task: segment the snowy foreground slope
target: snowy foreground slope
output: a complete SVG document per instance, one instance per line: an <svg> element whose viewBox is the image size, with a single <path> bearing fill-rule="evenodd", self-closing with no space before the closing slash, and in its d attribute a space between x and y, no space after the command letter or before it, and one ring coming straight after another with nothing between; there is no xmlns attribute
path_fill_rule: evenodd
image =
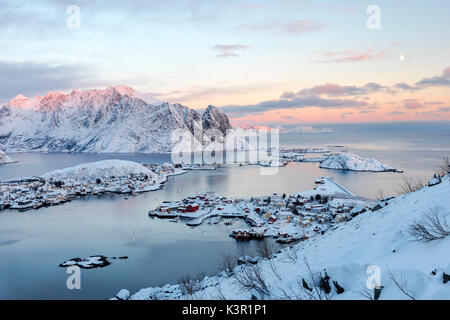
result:
<svg viewBox="0 0 450 320"><path fill-rule="evenodd" d="M8 156L0 149L0 164L14 163L16 161L14 160Z"/></svg>
<svg viewBox="0 0 450 320"><path fill-rule="evenodd" d="M154 105L142 100L133 89L125 86L118 86L100 90L74 90L70 93L51 92L42 97L38 96L32 99L19 95L8 103L0 108L0 144L5 151L10 152L38 151L43 152L82 152L105 153L135 153L168 152L172 149L172 132L179 129L187 131L201 141L202 132L207 129L217 129L222 133L231 128L227 116L217 108L209 106L203 114L182 105L165 103Z"/></svg>
<svg viewBox="0 0 450 320"><path fill-rule="evenodd" d="M339 170L363 171L380 172L395 171L399 171L374 159L368 158L363 158L357 155L349 153L342 153L340 154L330 156L320 163L320 168L334 169Z"/></svg>
<svg viewBox="0 0 450 320"><path fill-rule="evenodd" d="M408 231L411 224L422 219L430 210L435 211L450 222L450 176L446 175L439 184L388 200L383 201L371 211L363 212L348 222L340 224L324 234L284 249L270 260L262 259L255 265L241 265L234 269L235 276L222 273L218 276L206 278L195 284L194 294L187 293L186 285L167 285L161 288L151 288L143 289L128 298L134 299L249 299L253 296L259 299L311 299L318 298L316 291L305 261L314 275L317 287L319 271L323 277L326 272L330 278L331 291L328 297L334 299L364 299L373 298L375 290L368 288L367 283L383 286L379 299L450 299L450 281L444 284L444 274L450 274L450 237L425 243L413 242L413 237ZM259 273L266 290L246 289L235 279L245 279L244 273L256 284ZM128 290L122 290L116 297L124 299L128 297ZM338 294L333 280L344 289L343 293ZM306 283L310 291L302 287L302 278ZM379 276L380 282L374 281Z"/></svg>
<svg viewBox="0 0 450 320"><path fill-rule="evenodd" d="M97 178L106 176L108 177L112 176L121 177L131 175L147 175L150 180L157 180L157 175L152 171L140 164L135 162L122 160L104 160L96 162L83 164L68 168L51 171L41 176L43 179L52 179L56 181L66 181L70 180L79 181L87 181L94 180Z"/></svg>

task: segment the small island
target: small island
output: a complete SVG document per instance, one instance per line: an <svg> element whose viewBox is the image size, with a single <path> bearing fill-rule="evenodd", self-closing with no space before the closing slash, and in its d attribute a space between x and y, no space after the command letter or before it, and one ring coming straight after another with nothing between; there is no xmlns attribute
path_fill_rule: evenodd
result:
<svg viewBox="0 0 450 320"><path fill-rule="evenodd" d="M387 165L383 164L376 160L371 158L363 158L357 155L350 153L342 153L337 155L332 155L322 161L320 165L320 168L340 170L358 171L369 172L398 172L402 173L403 171L393 168Z"/></svg>
<svg viewBox="0 0 450 320"><path fill-rule="evenodd" d="M2 164L15 163L16 161L5 154L3 150L0 149L0 164Z"/></svg>

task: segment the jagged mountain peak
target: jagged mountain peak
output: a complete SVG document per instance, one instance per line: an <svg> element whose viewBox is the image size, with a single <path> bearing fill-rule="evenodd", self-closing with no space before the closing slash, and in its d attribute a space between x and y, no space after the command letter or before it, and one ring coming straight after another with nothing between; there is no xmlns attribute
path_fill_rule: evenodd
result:
<svg viewBox="0 0 450 320"><path fill-rule="evenodd" d="M26 104L28 101L29 103L29 98L21 94L19 94L11 100L8 104L9 105L15 107L23 108Z"/></svg>
<svg viewBox="0 0 450 320"><path fill-rule="evenodd" d="M229 122L228 118L224 112L215 106L209 105L205 111L202 116L202 123L204 130L215 128L222 132L223 135L226 135L227 130L232 128Z"/></svg>
<svg viewBox="0 0 450 320"><path fill-rule="evenodd" d="M116 86L107 88L106 90L108 91L109 90L115 91L122 95L126 95L131 96L129 97L135 96L136 92L133 88L128 86L122 85L118 85Z"/></svg>
<svg viewBox="0 0 450 320"><path fill-rule="evenodd" d="M123 85L119 85L117 86L109 87L105 89L90 89L82 90L74 89L69 93L65 93L61 91L51 91L42 96L37 96L32 99L30 99L20 93L8 103L7 106L20 108L33 109L44 111L54 110L60 107L76 107L84 104L86 100L90 101L92 106L96 106L104 104L109 100L118 100L119 96L135 97L136 91L131 87Z"/></svg>
<svg viewBox="0 0 450 320"><path fill-rule="evenodd" d="M79 152L122 152L133 153L164 152L171 151L172 146L171 135L173 131L178 129L189 130L200 142L204 130L214 128L220 130L225 134L226 130L231 127L228 119L222 111L214 107L209 107L205 113L201 114L197 111L177 103L164 103L156 105L147 102L135 96L135 90L126 86L117 86L99 90L73 90L69 93L64 93L60 91L50 92L44 96L29 100L25 97L17 97L15 104L33 106L26 109L10 104L0 109L0 144L6 151Z"/></svg>

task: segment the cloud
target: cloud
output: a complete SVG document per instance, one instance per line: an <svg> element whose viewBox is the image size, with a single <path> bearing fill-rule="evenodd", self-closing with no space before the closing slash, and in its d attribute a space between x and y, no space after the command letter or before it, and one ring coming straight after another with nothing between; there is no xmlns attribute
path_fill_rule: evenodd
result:
<svg viewBox="0 0 450 320"><path fill-rule="evenodd" d="M427 107L423 104L418 102L417 100L413 99L407 99L409 100L404 100L404 108L409 110L413 110L425 108Z"/></svg>
<svg viewBox="0 0 450 320"><path fill-rule="evenodd" d="M302 125L300 126L296 125L292 126L287 125L283 125L284 130L285 132L294 133L331 133L335 131L331 128L326 127L322 128L319 128L310 126L306 126Z"/></svg>
<svg viewBox="0 0 450 320"><path fill-rule="evenodd" d="M341 119L345 119L348 115L352 115L355 113L353 112L343 112L340 116Z"/></svg>
<svg viewBox="0 0 450 320"><path fill-rule="evenodd" d="M443 71L443 72L441 76L437 76L430 78L425 78L415 84L418 86L422 86L426 87L435 86L442 86L449 87L450 85L450 66Z"/></svg>
<svg viewBox="0 0 450 320"><path fill-rule="evenodd" d="M268 111L280 109L293 109L313 107L324 109L333 109L356 108L360 108L368 106L367 102L348 99L327 99L319 97L296 97L292 99L283 99L264 101L257 104L251 105L226 106L222 107L224 112L231 115L232 117L237 116L243 116L249 114L262 113Z"/></svg>
<svg viewBox="0 0 450 320"><path fill-rule="evenodd" d="M402 111L393 111L388 114L393 115L403 115L406 113Z"/></svg>
<svg viewBox="0 0 450 320"><path fill-rule="evenodd" d="M287 21L283 19L275 19L267 21L268 20L253 23L243 24L237 26L237 31L269 32L274 32L279 34L298 35L303 35L309 33L320 31L324 29L329 26L329 24L309 19L302 19Z"/></svg>
<svg viewBox="0 0 450 320"><path fill-rule="evenodd" d="M425 102L424 103L424 104L429 105L441 105L444 103L441 101L427 101Z"/></svg>
<svg viewBox="0 0 450 320"><path fill-rule="evenodd" d="M207 101L207 104L211 104L211 100L221 101L218 98L234 95L248 94L255 92L260 92L269 89L278 84L270 83L262 83L260 84L253 84L244 86L242 85L236 85L217 87L199 87L197 86L184 89L182 91L178 90L173 90L169 92L147 92L152 95L163 101L178 103L185 103L187 104L193 101L197 102L200 100Z"/></svg>
<svg viewBox="0 0 450 320"><path fill-rule="evenodd" d="M380 91L390 91L389 88L376 83L372 82L360 87L356 86L344 86L336 84L327 83L327 84L315 86L310 88L304 89L298 92L296 96L322 95L333 96L347 96L364 95ZM282 95L285 96L292 95L292 92L289 92Z"/></svg>
<svg viewBox="0 0 450 320"><path fill-rule="evenodd" d="M229 45L217 45L213 47L213 50L218 51L217 55L215 56L224 58L227 57L236 57L240 56L234 51L244 50L250 48L249 46L236 44L233 44Z"/></svg>
<svg viewBox="0 0 450 320"><path fill-rule="evenodd" d="M420 88L413 86L410 85L406 83L399 83L395 85L394 84L394 88L403 90L408 91L415 91L420 90Z"/></svg>
<svg viewBox="0 0 450 320"><path fill-rule="evenodd" d="M350 49L351 50L340 51L338 52L332 51L321 53L319 53L319 58L316 62L323 63L350 63L366 61L373 60L377 60L386 58L386 52L383 50L378 51L374 51L371 49L364 51L366 52L361 52L356 50Z"/></svg>
<svg viewBox="0 0 450 320"><path fill-rule="evenodd" d="M20 93L27 95L32 95L53 90L65 90L83 86L88 83L86 82L93 76L87 72L87 67L78 65L53 65L30 62L17 63L0 61L0 99L10 99Z"/></svg>
<svg viewBox="0 0 450 320"><path fill-rule="evenodd" d="M47 4L43 3L42 6L28 6L18 1L6 1L6 3L2 3L0 7L0 26L5 32L5 29L10 31L18 29L27 29L28 31L33 30L40 33L45 32L56 27L65 26L65 20L58 19L55 10ZM62 14L66 14L64 10Z"/></svg>
<svg viewBox="0 0 450 320"><path fill-rule="evenodd" d="M450 85L450 66L443 71L442 75L429 78L425 78L415 83L414 85L410 85L406 83L399 83L393 86L394 89L398 89L408 91L416 91L421 90L425 88L432 87L449 87Z"/></svg>
<svg viewBox="0 0 450 320"><path fill-rule="evenodd" d="M450 112L450 107L442 107L437 109L439 110L437 111L444 112Z"/></svg>
<svg viewBox="0 0 450 320"><path fill-rule="evenodd" d="M374 82L370 82L362 86L343 85L328 83L303 89L297 92L291 91L287 91L282 94L279 99L264 101L256 104L250 105L224 106L224 111L230 114L231 117L242 117L248 114L258 114L277 109L293 109L313 107L324 109L357 109L360 114L369 114L380 108L378 105L371 102L366 95L379 92L394 94L401 90L420 90L424 87L412 86L402 82L392 86L385 86ZM403 108L407 110L414 110L426 108L428 106L444 104L440 101L419 102L417 99L407 99L403 101ZM402 110L397 110L387 114L396 115L406 114ZM450 76L450 67L443 71L443 77ZM341 117L345 117L351 113L344 112ZM397 104L397 102L393 101L386 104Z"/></svg>
<svg viewBox="0 0 450 320"><path fill-rule="evenodd" d="M361 114L365 114L372 113L376 112L373 110L362 110L358 112Z"/></svg>
<svg viewBox="0 0 450 320"><path fill-rule="evenodd" d="M333 129L329 128L320 128L322 129L315 128L311 126L301 126L297 129L301 132L304 133L330 133L334 131Z"/></svg>

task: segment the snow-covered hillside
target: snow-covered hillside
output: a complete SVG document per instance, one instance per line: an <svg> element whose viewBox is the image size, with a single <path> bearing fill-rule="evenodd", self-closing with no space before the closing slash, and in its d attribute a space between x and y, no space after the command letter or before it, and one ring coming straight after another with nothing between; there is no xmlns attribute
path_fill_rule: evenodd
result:
<svg viewBox="0 0 450 320"><path fill-rule="evenodd" d="M0 164L3 164L12 163L16 161L14 160L8 156L0 149Z"/></svg>
<svg viewBox="0 0 450 320"><path fill-rule="evenodd" d="M83 164L72 167L49 172L41 176L43 179L52 179L58 181L65 181L69 180L80 181L89 181L98 178L114 176L117 177L124 177L130 175L147 175L150 180L157 180L157 175L152 171L140 164L135 162L122 160L104 160L96 162Z"/></svg>
<svg viewBox="0 0 450 320"><path fill-rule="evenodd" d="M175 130L180 129L187 130L201 141L202 126L208 129L217 129L224 133L230 126L227 116L217 108L210 106L203 115L182 105L165 103L154 105L150 104L139 98L138 94L131 88L123 86L119 86L100 90L73 91L67 95L61 92L51 92L42 97L38 96L32 99L19 95L7 104L0 108L0 144L5 151L78 152L111 153L135 153L168 152L172 150L171 134Z"/></svg>
<svg viewBox="0 0 450 320"><path fill-rule="evenodd" d="M450 222L450 176L446 175L439 184L388 200L384 200L370 210L362 212L350 221L338 224L324 234L299 243L278 253L270 260L260 258L257 264L244 264L234 268L234 274L224 272L217 276L206 278L193 284L169 285L159 288L151 288L143 289L131 296L131 299L183 299L187 298L208 299L249 299L253 296L262 299L372 299L379 294L379 299L450 299L450 262L448 252L450 252L450 235L430 242L417 242L410 230L413 223L422 221L428 216L438 216L441 222ZM323 289L329 284L329 293L325 295L325 290L320 289L321 277ZM120 298L128 298L127 292L122 289Z"/></svg>
<svg viewBox="0 0 450 320"><path fill-rule="evenodd" d="M380 172L395 171L399 171L374 159L368 158L363 158L357 155L350 153L340 153L342 154L334 155L330 156L321 163L320 168L334 169L339 170L364 171Z"/></svg>

